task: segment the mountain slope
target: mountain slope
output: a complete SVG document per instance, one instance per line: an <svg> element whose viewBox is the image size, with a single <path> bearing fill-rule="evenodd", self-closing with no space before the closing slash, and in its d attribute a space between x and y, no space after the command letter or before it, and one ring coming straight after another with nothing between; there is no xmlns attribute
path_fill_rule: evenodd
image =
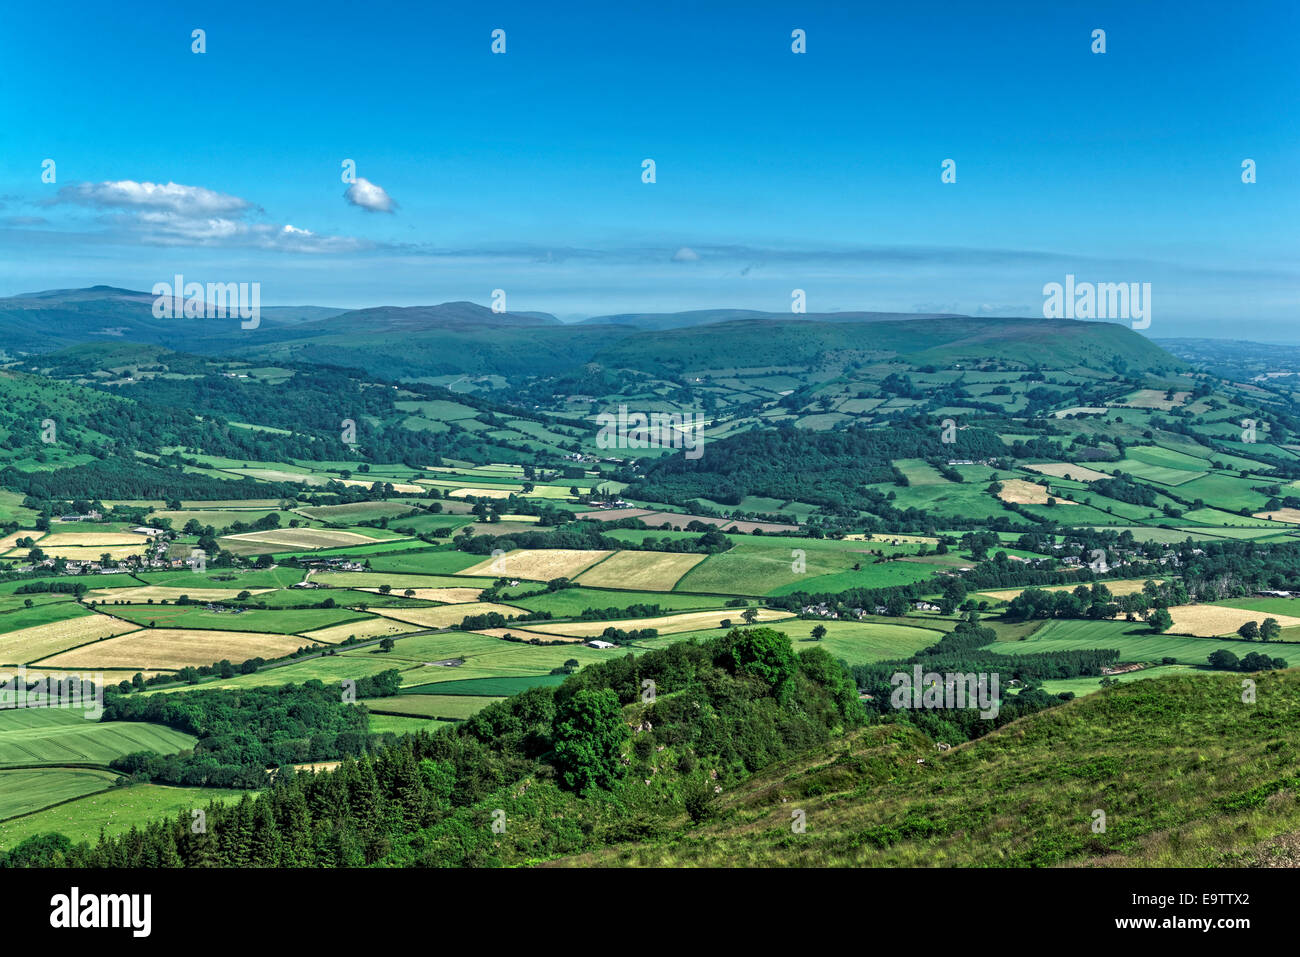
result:
<svg viewBox="0 0 1300 957"><path fill-rule="evenodd" d="M101 285L83 289L48 290L0 299L0 344L7 353L39 353L88 342L123 341L165 346L176 349L215 351L247 343L249 332L241 329L237 319L158 319L153 316L153 294ZM276 328L289 328L335 315L343 310L312 306L265 307L260 308L262 336L273 335Z"/></svg>
<svg viewBox="0 0 1300 957"><path fill-rule="evenodd" d="M943 753L906 725L876 726L768 770L725 794L715 821L683 830L651 845L630 844L560 861L562 865L707 866L1008 866L1041 865L1176 866L1249 865L1288 855L1300 822L1300 760L1289 739L1300 718L1300 670L1251 676L1258 685L1258 703L1243 704L1241 676L1170 677L1124 684L1013 723L978 740ZM806 833L794 834L790 828L794 809L806 813ZM1094 811L1106 814L1105 833L1093 833Z"/></svg>
<svg viewBox="0 0 1300 957"><path fill-rule="evenodd" d="M594 360L612 367L634 368L667 375L721 368L807 366L902 358L914 364L1002 359L1028 364L1048 363L1057 369L1087 363L1109 367L1118 360L1151 372L1181 369L1184 364L1129 328L1112 323L988 317L852 323L756 320L744 320L669 330L637 333L601 351Z"/></svg>
<svg viewBox="0 0 1300 957"><path fill-rule="evenodd" d="M583 320L581 324L602 325L627 325L646 330L664 330L740 320L854 322L900 321L919 319L957 318L951 314L896 313L872 312L814 313L798 314L736 309L686 311L670 313L632 313L593 317Z"/></svg>

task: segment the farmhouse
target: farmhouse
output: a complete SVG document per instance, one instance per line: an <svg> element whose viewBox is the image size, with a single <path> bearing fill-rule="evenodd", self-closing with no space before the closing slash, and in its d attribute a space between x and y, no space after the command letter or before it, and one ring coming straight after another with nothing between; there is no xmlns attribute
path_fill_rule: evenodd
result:
<svg viewBox="0 0 1300 957"><path fill-rule="evenodd" d="M940 607L936 604L924 601L918 601L913 604L914 609L920 611L939 611Z"/></svg>
<svg viewBox="0 0 1300 957"><path fill-rule="evenodd" d="M64 522L89 522L98 521L102 518L102 514L98 510L93 510L85 514L72 514L60 516L57 521Z"/></svg>

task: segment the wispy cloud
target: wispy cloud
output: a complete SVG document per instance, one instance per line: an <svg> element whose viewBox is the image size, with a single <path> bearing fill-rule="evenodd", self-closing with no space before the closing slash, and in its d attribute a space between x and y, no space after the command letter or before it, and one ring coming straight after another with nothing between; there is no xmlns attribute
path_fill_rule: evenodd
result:
<svg viewBox="0 0 1300 957"><path fill-rule="evenodd" d="M127 180L96 183L82 183L60 189L60 200L101 208L119 208L159 212L188 217L241 214L253 208L253 204L242 198L201 187L169 182L165 184Z"/></svg>
<svg viewBox="0 0 1300 957"><path fill-rule="evenodd" d="M98 210L107 229L104 238L111 241L129 241L147 245L170 246L249 248L273 251L316 253L351 252L373 248L375 243L354 237L321 235L299 226L255 221L255 215L263 212L259 206L245 198L202 187L170 182L163 184L130 180L95 182L63 187L54 203L77 205ZM41 221L10 225L39 225Z"/></svg>

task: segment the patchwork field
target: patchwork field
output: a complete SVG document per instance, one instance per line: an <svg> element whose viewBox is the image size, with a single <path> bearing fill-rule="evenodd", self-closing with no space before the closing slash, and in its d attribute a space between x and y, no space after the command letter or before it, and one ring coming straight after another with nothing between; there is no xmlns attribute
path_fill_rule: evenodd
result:
<svg viewBox="0 0 1300 957"><path fill-rule="evenodd" d="M1057 505L1076 505L1079 504L1062 497L1058 494L1049 496L1048 489L1029 481L1018 479L1012 479L1001 482L1001 489L998 496L1001 500L1015 504L1032 505L1046 505L1050 496L1055 499Z"/></svg>
<svg viewBox="0 0 1300 957"><path fill-rule="evenodd" d="M473 633L499 638L503 638L507 636L527 640L580 642L584 639L574 636L563 636L545 632L531 630L526 628L506 627L505 628L483 629L477 630Z"/></svg>
<svg viewBox="0 0 1300 957"><path fill-rule="evenodd" d="M1169 610L1174 623L1169 630L1169 634L1182 634L1205 637L1214 637L1236 633L1237 629L1248 621L1262 622L1267 617L1274 617L1282 628L1300 626L1300 617L1274 614L1263 614L1256 611L1209 604L1173 606Z"/></svg>
<svg viewBox="0 0 1300 957"><path fill-rule="evenodd" d="M140 544L132 545L61 545L48 547L42 542L37 545L45 552L47 557L62 558L72 561L97 562L106 554L112 560L116 561L143 554L146 543L142 540Z"/></svg>
<svg viewBox="0 0 1300 957"><path fill-rule="evenodd" d="M470 576L509 577L546 581L562 577L573 579L596 562L612 554L608 551L563 549L522 549L489 559L465 569L461 574Z"/></svg>
<svg viewBox="0 0 1300 957"><path fill-rule="evenodd" d="M1153 633L1145 624L1113 621L1053 620L1046 623L1024 640L999 641L993 649L1002 654L1035 654L1055 651L1085 649L1117 649L1120 654L1119 662L1159 662L1166 657L1174 658L1178 664L1206 666L1209 655L1218 650L1227 650L1240 657L1252 651L1267 651L1271 648L1270 654L1286 656L1287 646L1275 643L1265 646L1258 642L1212 638L1188 637Z"/></svg>
<svg viewBox="0 0 1300 957"><path fill-rule="evenodd" d="M133 603L162 602L174 602L183 596L195 601L223 601L232 598L236 593L230 589L220 588L188 588L147 585L133 588L93 589L87 592L85 600ZM274 589L250 589L250 594L255 596L268 593Z"/></svg>
<svg viewBox="0 0 1300 957"><path fill-rule="evenodd" d="M0 663L23 664L34 662L66 650L139 629L138 624L102 614L81 614L61 621L0 633Z"/></svg>
<svg viewBox="0 0 1300 957"><path fill-rule="evenodd" d="M1142 591L1146 580L1140 579L1127 579L1123 580L1104 580L1095 582L1079 583L1091 588L1092 584L1103 584L1114 596L1122 596ZM1026 589L1020 588L982 591L975 594L1001 601L1010 601L1019 596ZM1036 586L1039 590L1052 592L1061 591L1072 591L1081 586L1077 585ZM1163 583L1164 579L1155 579L1156 583Z"/></svg>
<svg viewBox="0 0 1300 957"><path fill-rule="evenodd" d="M484 589L468 587L438 587L430 588L412 587L408 586L392 589L391 594L400 594L404 596L409 592L409 597L421 600L450 604L460 604L476 602ZM365 587L357 590L369 593L380 594L379 588L371 587Z"/></svg>
<svg viewBox="0 0 1300 957"><path fill-rule="evenodd" d="M8 824L4 819L26 814L112 787L118 776L115 772L91 769L69 768L35 768L31 769L0 770L0 823L0 846L4 846Z"/></svg>
<svg viewBox="0 0 1300 957"><path fill-rule="evenodd" d="M221 541L223 546L239 552L241 545L254 547L273 546L277 548L310 549L319 549L350 545L368 544L377 541L375 537L348 530L308 528L290 528L263 531L225 536Z"/></svg>
<svg viewBox="0 0 1300 957"><path fill-rule="evenodd" d="M131 633L86 645L41 660L40 665L49 668L150 668L158 670L175 670L189 666L208 665L221 660L241 662L254 657L272 659L287 655L306 643L303 638L254 632L145 628Z"/></svg>
<svg viewBox="0 0 1300 957"><path fill-rule="evenodd" d="M189 788L142 784L104 790L99 784L101 772L90 771L81 784L81 792L102 791L56 807L39 795L40 783L34 780L31 785L38 793L36 806L48 808L37 813L0 822L0 847L10 847L35 834L60 832L75 842L94 842L101 832L116 835L161 817L175 817L182 813L188 816L193 809L207 807L212 801L227 802L238 800L248 792L211 788ZM43 776L50 775L57 780L74 773L66 768L38 772ZM22 772L0 772L0 775L17 774Z"/></svg>
<svg viewBox="0 0 1300 957"><path fill-rule="evenodd" d="M524 613L521 609L504 604L475 602L432 607L416 608L395 607L373 607L369 610L378 615L428 628L446 628L460 624L463 618L495 612L507 618Z"/></svg>
<svg viewBox="0 0 1300 957"><path fill-rule="evenodd" d="M0 711L0 768L31 765L107 764L113 759L133 752L150 751L160 754L169 754L192 748L196 739L192 736L164 726L142 722L104 722L88 719L84 710L59 708L24 708Z"/></svg>
<svg viewBox="0 0 1300 957"><path fill-rule="evenodd" d="M149 541L149 537L143 534L126 532L102 532L84 533L59 531L46 534L39 540L40 547L48 552L51 547L77 546L82 547L115 546L127 545L142 546Z"/></svg>
<svg viewBox="0 0 1300 957"><path fill-rule="evenodd" d="M1254 517L1267 520L1281 522L1289 524L1300 524L1300 509L1292 508L1283 508L1271 511L1255 513Z"/></svg>
<svg viewBox="0 0 1300 957"><path fill-rule="evenodd" d="M315 642L330 644L340 643L352 636L360 640L402 634L417 630L418 626L405 622L383 617L374 617L298 633L303 638Z"/></svg>
<svg viewBox="0 0 1300 957"><path fill-rule="evenodd" d="M608 627L624 630L655 628L662 633L684 632L715 626L723 619L730 619L737 627L743 624L740 614L743 608L718 612L691 612L652 618L560 623L529 623L528 627L533 631L556 635L567 635L581 637L597 637ZM788 612L764 608L757 610L757 622L778 621L794 617Z"/></svg>
<svg viewBox="0 0 1300 957"><path fill-rule="evenodd" d="M112 607L114 614L122 619L152 628L204 629L261 632L289 635L345 623L364 620L364 613L345 608L304 608L232 610L210 611L203 605L166 605L133 604Z"/></svg>
<svg viewBox="0 0 1300 957"><path fill-rule="evenodd" d="M932 576L936 570L923 565L894 561L877 563L874 551L897 555L915 553L917 547L895 549L884 539L877 541L829 541L764 536L760 538L736 538L731 549L710 556L690 570L675 586L675 590L710 594L761 595L780 595L798 591L831 592L857 587L884 587L922 581Z"/></svg>
<svg viewBox="0 0 1300 957"><path fill-rule="evenodd" d="M1024 468L1042 474L1054 477L1084 482L1090 482L1110 478L1107 474L1084 466L1068 463L1048 463L1046 464L1026 464Z"/></svg>
<svg viewBox="0 0 1300 957"><path fill-rule="evenodd" d="M655 591L670 591L682 577L707 557L701 554L641 551L620 551L599 562L578 576L576 581L583 586Z"/></svg>

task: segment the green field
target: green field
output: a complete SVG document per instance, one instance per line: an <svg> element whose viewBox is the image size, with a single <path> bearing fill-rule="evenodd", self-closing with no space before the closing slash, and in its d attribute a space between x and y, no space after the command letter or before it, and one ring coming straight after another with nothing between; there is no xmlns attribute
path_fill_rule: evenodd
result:
<svg viewBox="0 0 1300 957"><path fill-rule="evenodd" d="M115 758L137 751L152 751L159 754L170 754L193 747L196 738L164 726L140 722L104 722L88 720L83 711L58 708L0 710L0 767L81 764L106 765Z"/></svg>
<svg viewBox="0 0 1300 957"><path fill-rule="evenodd" d="M209 612L201 605L132 604L108 606L106 610L112 615L147 626L153 623L160 628L210 629L236 631L257 631L280 634L295 634L345 622L364 620L367 616L344 608L322 609L251 609L238 612ZM321 593L305 590L300 593L304 602Z"/></svg>
<svg viewBox="0 0 1300 957"><path fill-rule="evenodd" d="M403 693L412 695L427 694L507 697L534 687L553 686L561 684L567 676L546 674L545 675L458 679L439 682L405 688Z"/></svg>
<svg viewBox="0 0 1300 957"><path fill-rule="evenodd" d="M370 708L400 716L452 720L465 720L489 704L503 700L498 696L442 695L421 693L398 695L384 698L368 699L362 702Z"/></svg>
<svg viewBox="0 0 1300 957"><path fill-rule="evenodd" d="M76 768L0 769L0 821L29 813L112 787L119 775L110 771ZM0 847L4 844L5 824L0 822Z"/></svg>
<svg viewBox="0 0 1300 957"><path fill-rule="evenodd" d="M1240 657L1249 652L1266 648L1258 643L1223 639L1182 637L1153 634L1144 623L1129 623L1120 621L1054 620L1046 623L1025 640L995 643L991 649L1003 654L1025 654L1078 649L1115 649L1120 652L1120 662L1158 662L1165 657L1175 658L1179 664L1205 665L1209 655L1217 650L1227 650ZM1273 646L1276 654L1285 654L1285 650L1278 651L1279 646Z"/></svg>
<svg viewBox="0 0 1300 957"><path fill-rule="evenodd" d="M881 545L871 542L735 536L733 548L710 556L683 576L674 588L675 592L748 595L781 595L799 591L840 591L855 587L881 587L923 581L934 575L934 569L923 564L895 561L873 564L875 557L869 553ZM804 571L797 571L801 553ZM861 565L859 570L853 571L853 564Z"/></svg>
<svg viewBox="0 0 1300 957"><path fill-rule="evenodd" d="M729 599L725 596L635 591L621 591L574 587L533 597L509 600L512 605L534 611L548 611L558 619L579 615L586 609L624 608L634 605L659 605L667 611L722 608ZM536 584L530 584L529 590L536 590Z"/></svg>
<svg viewBox="0 0 1300 957"><path fill-rule="evenodd" d="M0 847L10 847L34 835L54 832L63 834L75 842L94 842L100 833L119 834L163 817L174 817L183 814L188 822L194 809L205 809L212 800L227 802L238 800L249 792L206 788L171 787L151 784L138 784L127 787L119 787L53 807L26 816L0 821ZM60 769L46 774L67 773Z"/></svg>

